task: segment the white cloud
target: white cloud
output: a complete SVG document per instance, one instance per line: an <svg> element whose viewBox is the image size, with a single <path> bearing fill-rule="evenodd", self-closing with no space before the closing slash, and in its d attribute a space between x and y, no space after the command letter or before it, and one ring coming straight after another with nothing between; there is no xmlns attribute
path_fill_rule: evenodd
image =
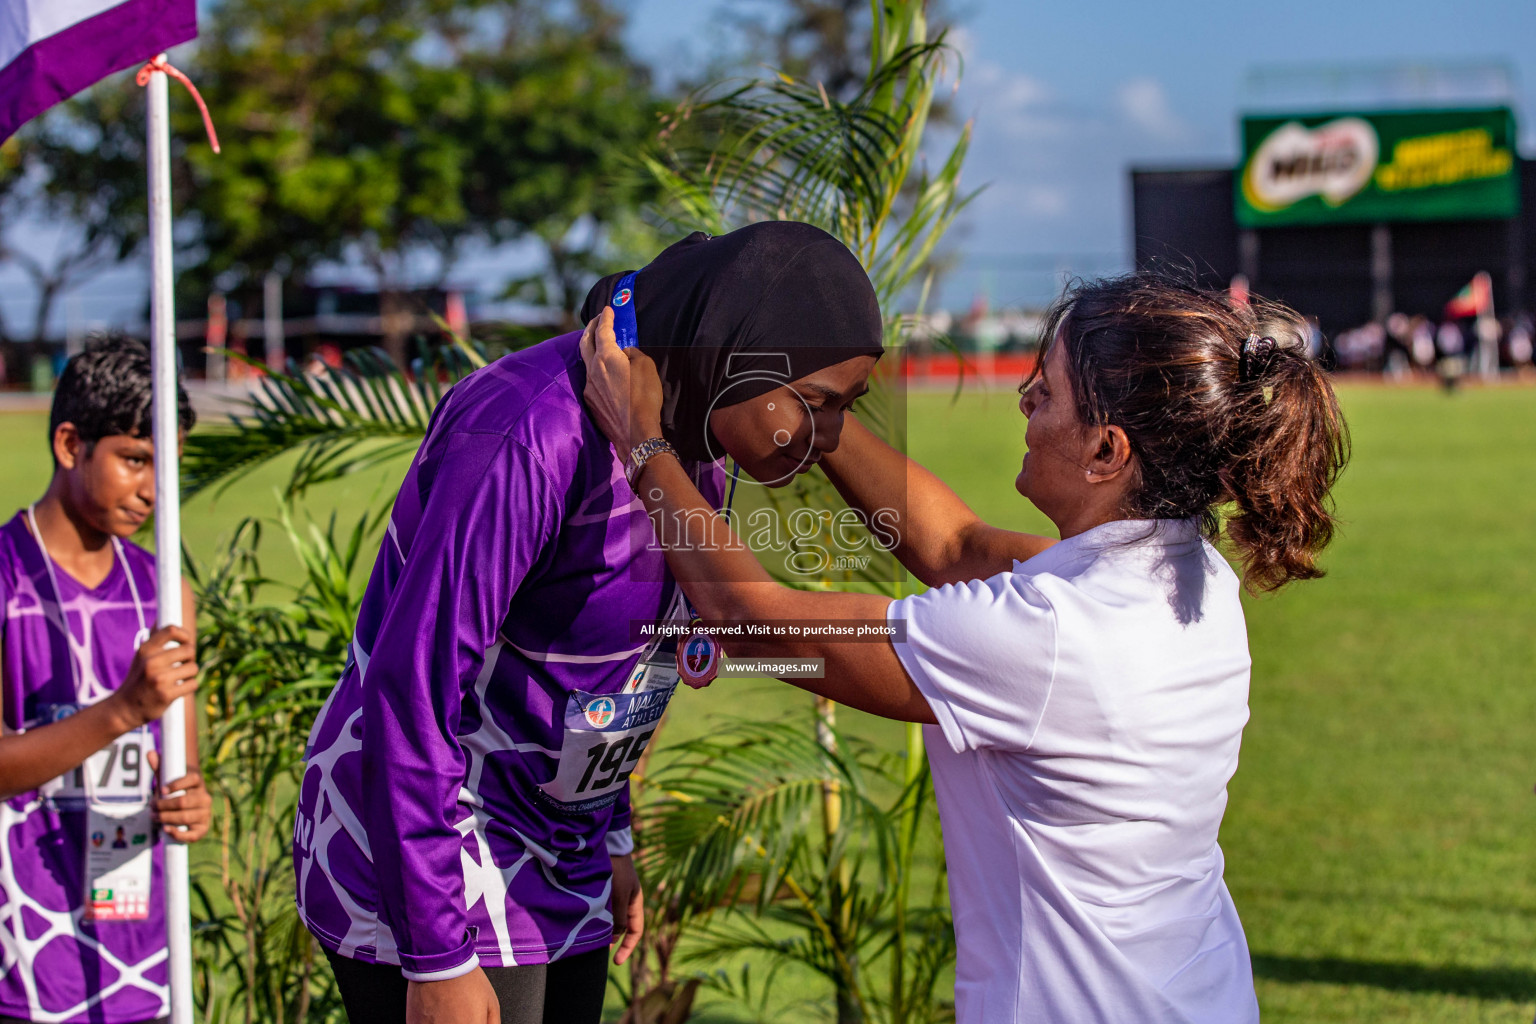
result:
<svg viewBox="0 0 1536 1024"><path fill-rule="evenodd" d="M976 42L974 34L969 28L963 25L954 25L949 28L945 35L945 43L956 51L967 64L974 59L976 52Z"/></svg>
<svg viewBox="0 0 1536 1024"><path fill-rule="evenodd" d="M1068 188L1055 184L1005 177L992 183L983 196L987 206L1012 217L1024 217L1036 220L1055 220L1066 216L1072 209L1071 193Z"/></svg>
<svg viewBox="0 0 1536 1024"><path fill-rule="evenodd" d="M1151 77L1138 77L1125 82L1116 90L1115 101L1119 113L1136 128L1157 140L1170 142L1187 140L1192 134L1190 128L1173 110L1165 89L1160 81Z"/></svg>
<svg viewBox="0 0 1536 1024"><path fill-rule="evenodd" d="M1098 275L1124 267L1128 212L1127 167L1150 158L1177 158L1198 135L1176 111L1162 83L1152 76L1105 82L1095 96L1064 93L1061 83L978 57L968 58L955 106L960 117L975 116L975 130L965 172L966 187L987 186L966 212L955 241L963 261L942 301L957 301L979 287L1003 302L1044 302L1059 288L1061 271Z"/></svg>
<svg viewBox="0 0 1536 1024"><path fill-rule="evenodd" d="M1014 138L1025 139L1059 136L1069 127L1059 112L1052 109L1054 97L1050 89L1041 81L1025 73L1008 71L991 62L978 60L967 64L964 84L961 90L962 107L969 105L974 109L979 129L1003 134Z"/></svg>

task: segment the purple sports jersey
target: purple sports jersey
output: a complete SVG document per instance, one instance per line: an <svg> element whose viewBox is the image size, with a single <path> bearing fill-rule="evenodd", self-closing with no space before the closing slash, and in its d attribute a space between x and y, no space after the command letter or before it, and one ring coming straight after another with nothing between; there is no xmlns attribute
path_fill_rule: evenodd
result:
<svg viewBox="0 0 1536 1024"><path fill-rule="evenodd" d="M458 383L443 399L400 489L361 608L347 667L312 729L295 828L296 897L303 920L326 947L348 958L401 965L411 977L460 972L475 954L483 967L540 963L608 946L610 940L608 831L629 826L628 789L588 807L550 800L568 724L586 715L595 726L630 711L624 692L643 650L630 623L662 620L675 590L643 507L625 482L621 462L586 413L580 397L586 376L575 333L507 356ZM717 464L694 467L706 495L718 501L724 476Z"/></svg>
<svg viewBox="0 0 1536 1024"><path fill-rule="evenodd" d="M33 790L0 802L0 1014L38 1022L98 1022L112 1024L157 1018L168 1014L167 949L162 882L163 850L155 845L148 916L144 921L84 921L86 812ZM0 597L4 611L0 647L3 651L3 729L9 735L52 720L62 708L93 703L113 692L126 677L134 656L141 617L150 628L156 623L154 556L135 545L124 542L108 576L96 588L87 588L55 564L51 578L41 549L27 528L25 513L19 513L0 529ZM149 731L158 747L158 722Z"/></svg>

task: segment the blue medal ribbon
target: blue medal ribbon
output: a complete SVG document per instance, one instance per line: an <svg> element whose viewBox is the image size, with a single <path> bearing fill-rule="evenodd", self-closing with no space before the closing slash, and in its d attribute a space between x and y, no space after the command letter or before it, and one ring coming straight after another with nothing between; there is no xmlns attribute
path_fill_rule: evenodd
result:
<svg viewBox="0 0 1536 1024"><path fill-rule="evenodd" d="M634 347L638 344L638 328L635 310L634 291L636 272L630 272L622 277L615 286L611 303L614 314L614 329L618 347L622 349Z"/></svg>

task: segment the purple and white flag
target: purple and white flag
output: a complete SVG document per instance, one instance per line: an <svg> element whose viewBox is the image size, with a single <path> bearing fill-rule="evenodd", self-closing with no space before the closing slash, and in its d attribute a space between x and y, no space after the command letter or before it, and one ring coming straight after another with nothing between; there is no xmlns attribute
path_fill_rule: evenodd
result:
<svg viewBox="0 0 1536 1024"><path fill-rule="evenodd" d="M41 112L112 73L148 61L166 49L196 37L196 0L0 0L0 143Z"/></svg>

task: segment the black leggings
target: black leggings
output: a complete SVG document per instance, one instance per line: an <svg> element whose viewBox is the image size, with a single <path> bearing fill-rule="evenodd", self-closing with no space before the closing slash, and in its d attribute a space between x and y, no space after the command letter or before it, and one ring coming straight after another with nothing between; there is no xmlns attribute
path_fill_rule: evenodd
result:
<svg viewBox="0 0 1536 1024"><path fill-rule="evenodd" d="M601 1018L607 977L607 949L599 949L545 964L483 968L499 1002L502 1024L598 1024ZM343 957L326 950L350 1024L405 1024L407 983L397 966L368 963Z"/></svg>

